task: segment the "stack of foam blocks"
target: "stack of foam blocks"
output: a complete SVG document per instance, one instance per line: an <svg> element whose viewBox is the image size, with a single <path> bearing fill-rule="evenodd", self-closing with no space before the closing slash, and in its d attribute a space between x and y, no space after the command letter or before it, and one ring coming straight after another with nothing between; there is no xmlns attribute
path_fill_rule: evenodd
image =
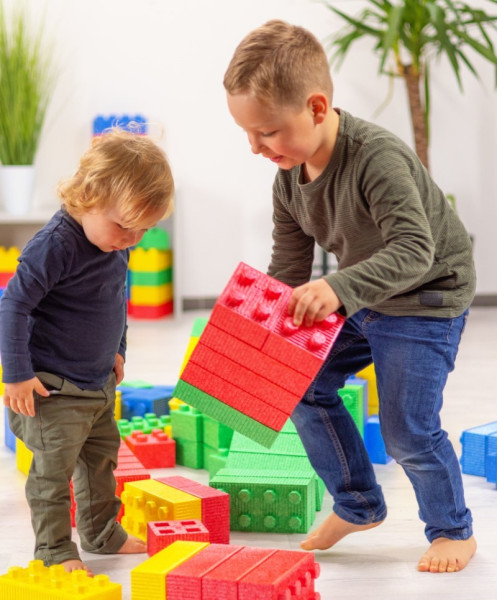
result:
<svg viewBox="0 0 497 600"><path fill-rule="evenodd" d="M344 317L336 313L310 327L297 327L286 311L292 288L260 272L244 263L240 263L215 305L209 320L180 377L174 395L202 412L265 446L271 446L297 404L317 373L343 325Z"/></svg>
<svg viewBox="0 0 497 600"><path fill-rule="evenodd" d="M170 245L168 233L159 226L148 231L137 246L130 251L128 282L128 314L132 317L137 318L155 319L173 314L173 255Z"/></svg>

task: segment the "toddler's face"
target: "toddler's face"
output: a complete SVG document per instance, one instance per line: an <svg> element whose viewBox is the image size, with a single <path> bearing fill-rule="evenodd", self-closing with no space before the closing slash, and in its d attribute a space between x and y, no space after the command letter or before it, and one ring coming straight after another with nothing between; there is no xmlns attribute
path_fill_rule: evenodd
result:
<svg viewBox="0 0 497 600"><path fill-rule="evenodd" d="M251 94L243 94L228 95L228 107L236 123L246 132L252 152L256 154L261 154L285 170L304 163L310 160L318 150L320 141L311 108L307 106L302 110L296 109L291 107L269 106L261 102Z"/></svg>
<svg viewBox="0 0 497 600"><path fill-rule="evenodd" d="M107 210L101 211L95 209L81 215L78 220L82 226L85 234L88 240L102 251L107 252L122 250L135 245L140 241L144 234L149 228L154 227L163 215L163 210L146 218L140 225L140 229L129 228L122 217L118 207L113 207Z"/></svg>

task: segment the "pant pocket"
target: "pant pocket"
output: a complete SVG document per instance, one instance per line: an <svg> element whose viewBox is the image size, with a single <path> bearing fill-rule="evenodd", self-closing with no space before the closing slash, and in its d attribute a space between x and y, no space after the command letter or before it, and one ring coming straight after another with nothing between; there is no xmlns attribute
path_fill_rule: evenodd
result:
<svg viewBox="0 0 497 600"><path fill-rule="evenodd" d="M8 415L9 427L12 432L18 439L23 440L23 420L24 416L20 414L17 414L8 407Z"/></svg>

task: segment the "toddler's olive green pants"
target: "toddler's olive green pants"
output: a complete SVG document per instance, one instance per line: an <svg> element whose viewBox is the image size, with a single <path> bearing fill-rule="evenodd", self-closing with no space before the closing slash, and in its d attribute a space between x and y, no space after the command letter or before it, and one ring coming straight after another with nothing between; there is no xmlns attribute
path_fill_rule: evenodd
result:
<svg viewBox="0 0 497 600"><path fill-rule="evenodd" d="M104 388L96 391L82 390L68 381L49 373L39 372L37 376L47 388L56 392L46 398L35 394L35 417L29 417L16 414L9 409L9 420L12 431L34 454L26 485L26 495L31 511L32 523L35 535L35 558L43 560L47 567L71 559L79 559L78 546L71 540L70 483L72 477L77 510L76 523L83 550L96 553L117 553L127 538L127 534L115 520L120 507L120 501L115 495L116 484L113 472L116 467L120 438L114 416L115 389L116 385L115 374L111 374Z"/></svg>

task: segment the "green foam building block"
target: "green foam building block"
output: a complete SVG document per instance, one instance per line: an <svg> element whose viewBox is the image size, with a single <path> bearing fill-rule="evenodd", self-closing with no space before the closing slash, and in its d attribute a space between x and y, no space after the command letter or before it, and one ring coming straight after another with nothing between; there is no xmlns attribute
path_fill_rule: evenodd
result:
<svg viewBox="0 0 497 600"><path fill-rule="evenodd" d="M209 483L210 486L227 492L230 496L230 529L234 531L243 531L285 533L306 533L314 521L316 512L315 481L311 474L286 474L282 476L281 471L254 471L238 470L226 468L219 470Z"/></svg>
<svg viewBox="0 0 497 600"><path fill-rule="evenodd" d="M347 384L342 388L338 392L357 427L362 437L364 437L364 389L362 385L351 384Z"/></svg>
<svg viewBox="0 0 497 600"><path fill-rule="evenodd" d="M155 227L150 229L146 232L137 246L143 248L147 250L150 249L166 250L170 249L170 237L168 232L160 227Z"/></svg>
<svg viewBox="0 0 497 600"><path fill-rule="evenodd" d="M266 447L270 447L277 437L279 432L274 430L251 418L241 413L235 409L189 384L180 379L177 384L174 391L174 396L193 406L214 419L236 430Z"/></svg>

